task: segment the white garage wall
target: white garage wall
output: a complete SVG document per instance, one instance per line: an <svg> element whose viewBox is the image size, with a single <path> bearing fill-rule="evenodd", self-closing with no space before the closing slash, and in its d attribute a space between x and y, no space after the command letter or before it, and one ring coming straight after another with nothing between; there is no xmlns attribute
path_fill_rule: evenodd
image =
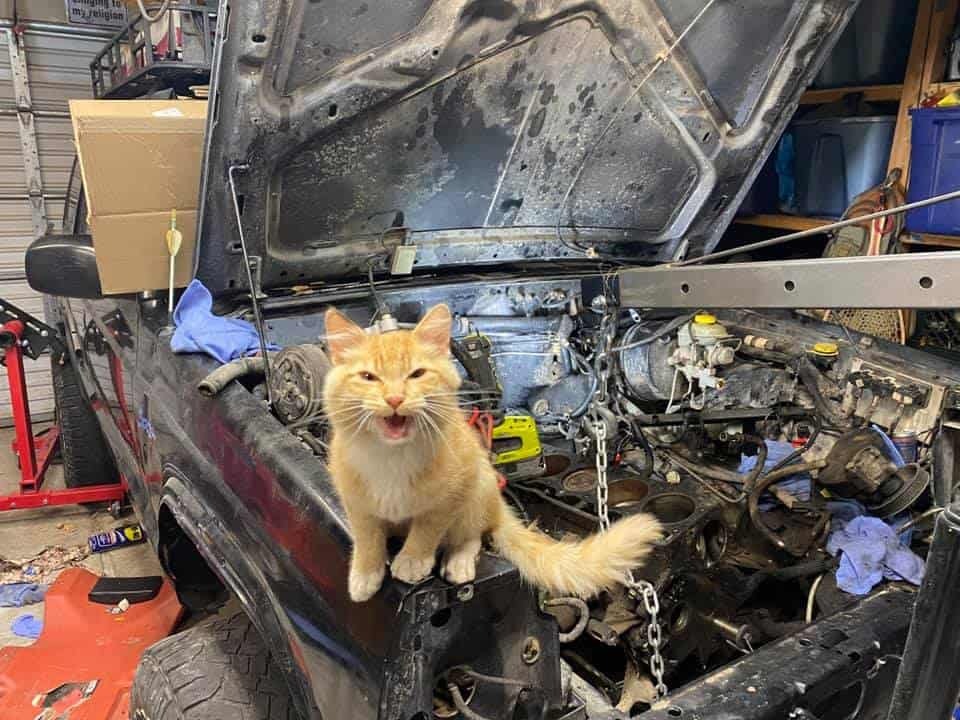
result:
<svg viewBox="0 0 960 720"><path fill-rule="evenodd" d="M69 98L91 98L89 62L110 36L108 32L92 31L47 23L27 23L24 40L36 135L48 224L56 231L60 230L63 212L63 204L74 156L71 124L67 115ZM24 253L33 238L30 203L26 200L27 188L17 118L10 114L15 108L7 29L0 26L0 297L36 316L43 318L43 299L26 285L23 262ZM26 362L31 410L36 418L52 417L53 403L48 356ZM0 381L0 424L9 424L11 411L6 380L4 376Z"/></svg>

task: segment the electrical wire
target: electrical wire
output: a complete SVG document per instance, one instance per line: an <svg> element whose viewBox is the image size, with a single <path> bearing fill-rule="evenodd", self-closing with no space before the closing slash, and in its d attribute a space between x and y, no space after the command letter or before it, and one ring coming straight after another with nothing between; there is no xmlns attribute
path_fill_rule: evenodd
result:
<svg viewBox="0 0 960 720"><path fill-rule="evenodd" d="M813 615L815 607L815 597L820 585L826 574L827 573L823 573L814 580L809 591L806 605L805 616L805 622L811 623L813 619Z"/></svg>
<svg viewBox="0 0 960 720"><path fill-rule="evenodd" d="M609 121L584 155L559 205L555 227L556 239L565 247L588 257L597 257L595 248L582 247L576 240L568 241L561 232L561 225L564 210L572 193L579 181L588 162L604 138L619 118L621 114L639 93L646 83L654 74L671 56L674 51L698 22L714 4L717 0L709 0L704 6L664 52L657 56L653 65L623 102L613 113ZM575 229L571 225L569 229Z"/></svg>

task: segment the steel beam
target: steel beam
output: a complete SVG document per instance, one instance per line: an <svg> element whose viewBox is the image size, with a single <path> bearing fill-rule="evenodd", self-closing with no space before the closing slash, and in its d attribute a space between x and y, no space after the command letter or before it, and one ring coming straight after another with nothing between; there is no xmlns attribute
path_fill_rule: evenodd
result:
<svg viewBox="0 0 960 720"><path fill-rule="evenodd" d="M848 258L831 258L680 267L665 265L648 268L630 268L619 271L620 302L623 307L692 309L707 308L892 308L945 309L960 308L960 252L937 252Z"/></svg>

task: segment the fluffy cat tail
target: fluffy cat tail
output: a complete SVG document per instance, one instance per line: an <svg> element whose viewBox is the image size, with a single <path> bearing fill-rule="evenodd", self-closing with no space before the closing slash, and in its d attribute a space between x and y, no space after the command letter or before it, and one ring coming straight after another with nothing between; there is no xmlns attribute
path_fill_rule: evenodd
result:
<svg viewBox="0 0 960 720"><path fill-rule="evenodd" d="M661 536L661 526L654 517L644 514L631 516L612 524L606 533L593 535L578 541L556 540L522 523L508 508L504 508L500 525L491 533L495 544L501 554L513 563L528 582L553 594L574 596L584 598L597 594L600 590L622 583L627 572L636 567L649 555L653 545Z"/></svg>

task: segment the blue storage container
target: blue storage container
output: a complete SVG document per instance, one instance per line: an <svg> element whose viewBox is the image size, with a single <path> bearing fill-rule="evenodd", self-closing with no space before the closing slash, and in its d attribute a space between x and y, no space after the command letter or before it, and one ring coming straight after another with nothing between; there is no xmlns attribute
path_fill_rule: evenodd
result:
<svg viewBox="0 0 960 720"><path fill-rule="evenodd" d="M960 189L960 108L923 108L911 110L912 120L911 159L908 195L908 202L914 202L954 190ZM950 235L960 235L960 200L954 200L907 212L906 226L910 231Z"/></svg>
<svg viewBox="0 0 960 720"><path fill-rule="evenodd" d="M840 217L857 195L881 183L885 178L896 122L896 116L875 116L869 117L829 118L796 121L790 128L794 136L796 156L796 187L798 208L801 215L820 217Z"/></svg>

